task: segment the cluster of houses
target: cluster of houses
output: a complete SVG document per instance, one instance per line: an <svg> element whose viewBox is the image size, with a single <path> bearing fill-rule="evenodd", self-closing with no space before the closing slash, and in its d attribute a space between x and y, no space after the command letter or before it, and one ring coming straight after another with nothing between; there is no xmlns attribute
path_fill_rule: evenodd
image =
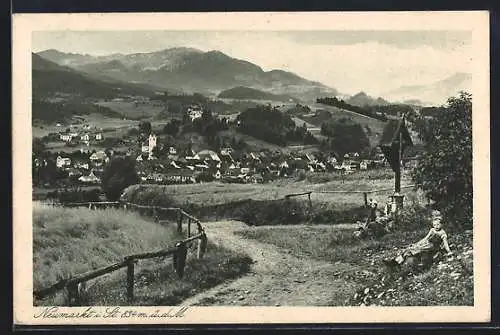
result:
<svg viewBox="0 0 500 335"><path fill-rule="evenodd" d="M88 159L82 158L74 158L58 156L56 159L56 167L67 172L70 179L83 184L100 184L104 169L105 164L109 161L110 157L103 151L98 151L91 154Z"/></svg>
<svg viewBox="0 0 500 335"><path fill-rule="evenodd" d="M149 146L143 146L143 153L137 157L136 162L137 170L143 182L152 183L192 183L215 180L238 183L261 183L267 180L282 177L289 177L301 172L326 172L330 171L345 172L352 172L356 170L366 170L387 165L381 153L376 159L360 159L358 153L345 154L342 161L333 155L319 158L310 153L285 154L281 152L262 151L258 152L244 152L234 151L230 148L222 148L218 152L211 150L202 150L198 152L191 150L179 150L173 147L168 147L166 157L157 158L150 154L152 150L151 144L156 145L154 134L149 139Z"/></svg>
<svg viewBox="0 0 500 335"><path fill-rule="evenodd" d="M223 148L217 151L209 150L194 151L190 149L171 147L163 148L159 155L160 150L155 150L159 144L157 136L153 133L144 139L139 148L123 153L135 159L137 172L142 182L147 183L174 184L193 183L216 180L224 182L245 183L262 183L276 178L293 176L303 172L328 172L351 173L358 170L368 170L388 165L382 153L378 152L370 159L362 158L358 152L348 153L340 157L334 155L305 153L307 152L285 153L278 151L236 151L231 148ZM90 152L85 149L81 149L88 153L78 156L86 158L72 159L68 157L58 156L56 160L56 168L65 170L72 181L86 184L100 184L105 164L109 161L113 152L104 151Z"/></svg>
<svg viewBox="0 0 500 335"><path fill-rule="evenodd" d="M58 134L60 140L69 144L83 144L87 146L90 146L92 142L99 142L103 140L102 132L95 127L88 124L84 124L81 128L77 126L72 125L64 131ZM58 123L57 126L59 127L62 125Z"/></svg>
<svg viewBox="0 0 500 335"><path fill-rule="evenodd" d="M141 152L136 159L136 169L142 182L147 183L176 184L194 183L215 180L232 183L262 183L275 178L294 176L301 172L352 172L358 170L366 170L386 165L385 160L380 155L375 159L360 159L359 153L349 153L340 159L332 155L323 155L319 158L310 153L296 153L287 154L277 151L245 152L235 151L230 148L222 148L218 152L211 150L202 150L197 152L193 150L181 150L170 146L163 157L154 157L153 150L157 145L157 137L152 133L141 148ZM75 159L59 156L55 159L57 168L67 171L69 178L74 181L84 184L100 184L105 164L111 159L112 152L97 151L89 154L88 159L81 158Z"/></svg>

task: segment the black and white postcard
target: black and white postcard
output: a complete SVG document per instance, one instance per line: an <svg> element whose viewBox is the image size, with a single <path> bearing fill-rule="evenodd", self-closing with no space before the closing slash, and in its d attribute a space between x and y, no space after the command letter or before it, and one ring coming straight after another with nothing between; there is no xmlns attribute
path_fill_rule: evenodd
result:
<svg viewBox="0 0 500 335"><path fill-rule="evenodd" d="M282 323L489 322L490 316L489 12L368 12L13 14L13 81L14 319L19 325Z"/></svg>

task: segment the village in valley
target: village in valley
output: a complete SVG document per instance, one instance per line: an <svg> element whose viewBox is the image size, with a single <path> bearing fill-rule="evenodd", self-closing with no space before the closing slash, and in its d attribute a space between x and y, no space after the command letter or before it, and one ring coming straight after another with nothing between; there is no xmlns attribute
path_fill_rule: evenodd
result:
<svg viewBox="0 0 500 335"><path fill-rule="evenodd" d="M319 150L292 150L288 152L267 149L250 151L246 149L235 150L229 146L215 150L205 149L197 151L193 149L189 142L182 146L165 146L158 140L159 135L152 133L138 133L135 138L127 137L126 142L137 144L125 151L111 147L103 149L98 147L104 140L103 129L91 124L70 124L67 128L58 122L55 127L62 129L59 133L52 133L46 136L50 141L62 143L69 149L79 147L72 152L55 152L52 157L39 158L35 156L34 163L35 167L42 167L48 164L47 159L55 159L56 168L61 172L58 183L67 187L100 184L105 165L113 156L122 155L132 157L136 162L136 168L142 182L164 184L184 184L217 181L232 183L264 183L280 178L292 177L307 172L314 173L335 172L339 174L352 173L359 171L388 168L388 163L379 148L369 153L349 152L342 155L334 153L326 153ZM204 110L200 105L190 105L185 110L185 122L191 123L202 118ZM403 164L410 167L415 161L415 157L405 157Z"/></svg>

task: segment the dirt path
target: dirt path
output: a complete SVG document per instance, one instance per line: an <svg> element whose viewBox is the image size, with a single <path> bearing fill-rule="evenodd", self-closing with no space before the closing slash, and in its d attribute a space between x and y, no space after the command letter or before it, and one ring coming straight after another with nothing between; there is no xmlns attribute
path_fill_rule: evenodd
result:
<svg viewBox="0 0 500 335"><path fill-rule="evenodd" d="M217 221L219 222L204 223L208 238L211 242L229 249L247 253L254 261L249 274L233 281L222 284L186 300L181 304L186 306L201 305L229 305L272 306L284 305L289 306L325 306L342 303L354 293L355 286L337 277L339 272L352 269L352 265L340 263L335 264L309 259L300 259L291 255L284 250L272 245L245 238L235 233L240 230L248 229L248 226L241 222L235 221ZM250 229L276 229L276 227L253 227ZM353 225L338 225L339 229L353 227ZM286 226L287 229L300 229L302 226Z"/></svg>

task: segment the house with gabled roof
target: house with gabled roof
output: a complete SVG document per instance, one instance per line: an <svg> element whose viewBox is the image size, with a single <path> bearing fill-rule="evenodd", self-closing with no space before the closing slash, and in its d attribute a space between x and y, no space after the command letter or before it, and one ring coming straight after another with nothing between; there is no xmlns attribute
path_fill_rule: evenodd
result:
<svg viewBox="0 0 500 335"><path fill-rule="evenodd" d="M100 182L100 178L98 178L95 174L93 170L88 174L90 175L84 175L79 177L78 180L83 183L88 184L99 184Z"/></svg>
<svg viewBox="0 0 500 335"><path fill-rule="evenodd" d="M109 161L109 159L105 152L103 151L99 151L94 153L89 157L89 158L91 162L92 162L95 164L101 164Z"/></svg>
<svg viewBox="0 0 500 335"><path fill-rule="evenodd" d="M202 160L214 162L220 162L221 160L217 153L215 151L209 150L203 150L197 153L197 154L200 160Z"/></svg>
<svg viewBox="0 0 500 335"><path fill-rule="evenodd" d="M71 165L71 159L67 157L63 157L59 156L56 159L56 166L59 168L63 168L70 167Z"/></svg>

